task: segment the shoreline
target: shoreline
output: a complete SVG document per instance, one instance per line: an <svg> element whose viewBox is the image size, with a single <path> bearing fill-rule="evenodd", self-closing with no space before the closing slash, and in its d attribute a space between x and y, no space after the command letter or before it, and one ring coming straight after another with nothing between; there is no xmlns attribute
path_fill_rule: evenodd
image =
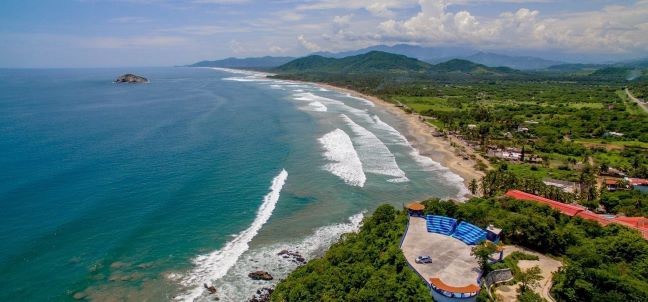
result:
<svg viewBox="0 0 648 302"><path fill-rule="evenodd" d="M414 113L410 114L393 104L380 98L362 93L345 87L341 87L322 82L313 82L289 79L286 79L286 81L310 84L320 87L367 100L371 102L376 106L384 110L401 121L405 126L402 133L412 146L423 156L428 157L453 173L462 178L465 189L468 191L470 182L474 179L478 181L486 174L474 168L478 159L490 167L489 162L465 143L465 142L451 135L444 137L437 137L432 134L439 129L434 126L424 122L420 119L421 115ZM470 158L465 160L455 146L459 145ZM480 196L481 194L472 194L469 192L463 196L466 200L473 196ZM261 71L252 71L267 77L275 74L273 74ZM243 71L249 70L236 69L214 68L215 69Z"/></svg>
<svg viewBox="0 0 648 302"><path fill-rule="evenodd" d="M388 112L403 122L405 129L403 134L415 149L416 148L422 156L428 157L462 178L465 187L468 188L472 179L480 180L485 174L475 168L476 161L472 159L465 160L462 156L458 155L456 149L452 144L463 146L467 154L477 156L478 159L482 158L463 142L451 136L447 137L435 137L433 133L437 128L420 120L418 114L410 114L395 105L380 98L364 94L348 88L340 87L325 83L317 82L304 82L316 85L319 87L336 91L342 93L347 93L352 96L365 99L370 101L378 107ZM469 198L474 195L469 193L463 197Z"/></svg>

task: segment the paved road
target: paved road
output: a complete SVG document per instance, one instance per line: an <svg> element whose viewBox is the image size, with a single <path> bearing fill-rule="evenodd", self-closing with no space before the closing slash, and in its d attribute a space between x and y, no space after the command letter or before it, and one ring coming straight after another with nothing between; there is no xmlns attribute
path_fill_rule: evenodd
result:
<svg viewBox="0 0 648 302"><path fill-rule="evenodd" d="M632 95L628 88L626 88L625 91L628 97L633 101L639 105L644 111L648 113L648 103L644 102L643 102Z"/></svg>

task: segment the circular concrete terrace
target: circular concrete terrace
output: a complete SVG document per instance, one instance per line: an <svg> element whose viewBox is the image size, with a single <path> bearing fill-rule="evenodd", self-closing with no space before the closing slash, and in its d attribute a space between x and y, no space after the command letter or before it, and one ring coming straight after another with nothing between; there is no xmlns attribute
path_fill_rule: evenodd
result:
<svg viewBox="0 0 648 302"><path fill-rule="evenodd" d="M472 284L476 284L481 272L477 260L471 254L471 246L459 240L449 236L428 232L425 219L421 217L410 217L409 226L401 247L404 254L407 260L411 265L426 281L429 286L430 278L440 278L445 284L456 287L462 287ZM415 262L416 256L431 256L433 263L423 264L419 264Z"/></svg>

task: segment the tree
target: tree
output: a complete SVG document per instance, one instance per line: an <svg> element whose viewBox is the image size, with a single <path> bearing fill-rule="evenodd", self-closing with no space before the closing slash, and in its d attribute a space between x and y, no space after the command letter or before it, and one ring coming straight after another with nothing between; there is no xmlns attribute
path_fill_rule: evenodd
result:
<svg viewBox="0 0 648 302"><path fill-rule="evenodd" d="M543 278L541 274L541 270L538 265L520 273L518 278L521 283L520 291L523 292L531 288L534 288L540 285L540 282Z"/></svg>
<svg viewBox="0 0 648 302"><path fill-rule="evenodd" d="M488 261L491 255L496 252L496 245L489 241L484 241L483 243L472 248L471 253L477 260L483 272L488 272Z"/></svg>
<svg viewBox="0 0 648 302"><path fill-rule="evenodd" d="M609 164L605 161L600 164L600 172L607 173L609 169Z"/></svg>
<svg viewBox="0 0 648 302"><path fill-rule="evenodd" d="M477 192L478 188L478 184L476 179L472 179L470 183L469 184L469 189L470 191L474 196Z"/></svg>

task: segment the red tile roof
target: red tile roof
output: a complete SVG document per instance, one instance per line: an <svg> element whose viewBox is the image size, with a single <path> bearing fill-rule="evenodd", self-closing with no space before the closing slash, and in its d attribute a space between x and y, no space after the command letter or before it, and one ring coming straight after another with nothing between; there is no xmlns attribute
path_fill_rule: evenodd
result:
<svg viewBox="0 0 648 302"><path fill-rule="evenodd" d="M575 216L588 220L595 221L599 222L601 225L605 226L613 222L609 219L605 218L605 217L594 213L588 210L577 213Z"/></svg>
<svg viewBox="0 0 648 302"><path fill-rule="evenodd" d="M534 201L544 204L548 205L553 208L569 216L574 216L578 213L587 209L579 205L566 204L561 202L556 201L532 194L517 190L509 190L506 195L513 198L521 200Z"/></svg>
<svg viewBox="0 0 648 302"><path fill-rule="evenodd" d="M636 230L640 232L644 238L648 240L648 218L642 217L617 217L610 219L602 215L596 214L581 206L567 204L552 200L539 196L517 190L510 190L504 195L520 200L535 201L541 203L546 204L564 214L571 216L575 216L592 221L596 221L602 225L605 226L611 223L615 223L623 225Z"/></svg>
<svg viewBox="0 0 648 302"><path fill-rule="evenodd" d="M633 186L648 186L648 179L633 178L629 178L629 183Z"/></svg>
<svg viewBox="0 0 648 302"><path fill-rule="evenodd" d="M430 282L434 287L442 290L447 292L456 293L466 293L468 294L473 293L477 293L481 290L479 286L475 284L471 284L464 286L457 287L445 284L441 279L437 278L429 278Z"/></svg>
<svg viewBox="0 0 648 302"><path fill-rule="evenodd" d="M605 184L608 185L618 185L619 181L619 179L605 179Z"/></svg>
<svg viewBox="0 0 648 302"><path fill-rule="evenodd" d="M648 218L642 217L623 217L619 216L621 217L615 217L613 220L620 223L637 227L648 228Z"/></svg>

